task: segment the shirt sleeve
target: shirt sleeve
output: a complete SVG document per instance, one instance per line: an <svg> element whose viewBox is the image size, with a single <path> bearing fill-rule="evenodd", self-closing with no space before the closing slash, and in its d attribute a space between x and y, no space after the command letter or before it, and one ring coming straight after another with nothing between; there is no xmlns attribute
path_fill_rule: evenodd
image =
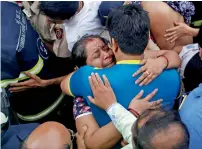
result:
<svg viewBox="0 0 202 149"><path fill-rule="evenodd" d="M68 89L71 95L74 96L78 96L86 98L88 95L92 95L92 92L90 87L88 78L90 75L94 70L94 68L90 66L85 66L83 67L82 67L76 71L70 76L69 80Z"/></svg>
<svg viewBox="0 0 202 149"><path fill-rule="evenodd" d="M120 149L133 149L132 143L131 143L127 145Z"/></svg>
<svg viewBox="0 0 202 149"><path fill-rule="evenodd" d="M131 129L133 125L137 118L123 107L123 106L118 103L116 103L114 104L107 109L107 112L111 119L114 125L122 135L125 140L129 143L133 142L132 141L132 134Z"/></svg>

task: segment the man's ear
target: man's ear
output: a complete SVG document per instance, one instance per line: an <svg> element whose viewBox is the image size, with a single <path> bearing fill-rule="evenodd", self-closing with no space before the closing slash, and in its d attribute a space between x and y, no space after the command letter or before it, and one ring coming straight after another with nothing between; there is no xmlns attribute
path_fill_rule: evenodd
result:
<svg viewBox="0 0 202 149"><path fill-rule="evenodd" d="M115 42L114 38L112 38L112 49L115 54L118 50L118 45L116 41Z"/></svg>

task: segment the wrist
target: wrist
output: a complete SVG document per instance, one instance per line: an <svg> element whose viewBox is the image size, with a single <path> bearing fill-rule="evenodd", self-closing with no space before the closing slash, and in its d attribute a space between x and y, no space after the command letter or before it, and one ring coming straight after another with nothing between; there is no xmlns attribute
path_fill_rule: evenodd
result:
<svg viewBox="0 0 202 149"><path fill-rule="evenodd" d="M163 70L167 68L169 63L168 59L166 59L168 58L162 55L158 57L156 57L160 60L159 64L163 64L162 65Z"/></svg>
<svg viewBox="0 0 202 149"><path fill-rule="evenodd" d="M141 115L135 110L131 108L128 108L128 112L129 111L137 118Z"/></svg>

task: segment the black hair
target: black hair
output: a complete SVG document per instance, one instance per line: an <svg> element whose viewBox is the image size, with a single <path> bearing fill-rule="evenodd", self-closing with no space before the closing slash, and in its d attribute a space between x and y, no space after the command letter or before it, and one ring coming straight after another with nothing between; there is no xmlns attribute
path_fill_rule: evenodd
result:
<svg viewBox="0 0 202 149"><path fill-rule="evenodd" d="M75 43L72 49L72 54L71 52L72 56L71 54L73 60L77 67L80 67L86 65L87 55L86 50L86 46L89 40L95 38L97 38L104 42L106 44L107 44L107 40L103 38L98 35L86 35L84 36Z"/></svg>
<svg viewBox="0 0 202 149"><path fill-rule="evenodd" d="M79 2L77 1L41 1L39 7L41 12L49 17L53 19L63 20L71 18L76 12L77 11L79 6Z"/></svg>
<svg viewBox="0 0 202 149"><path fill-rule="evenodd" d="M178 126L181 130L180 134L182 135L182 140L181 140L176 143L168 142L167 146L168 145L172 145L171 146L170 148L175 149L188 149L189 147L189 137L190 139L189 133L186 126L185 125L181 120L178 112L169 110L166 111L162 109L158 111L152 110L150 110L146 111L143 115L142 114L138 120L137 120L132 129L133 135L133 139L136 149L157 149L152 141L152 139L162 131L166 132L170 127ZM142 126L139 126L139 122L145 118L147 117L146 121L144 122ZM157 112L152 115L148 115L152 112L150 111Z"/></svg>
<svg viewBox="0 0 202 149"><path fill-rule="evenodd" d="M114 38L118 45L120 49L124 54L139 55L143 54L144 51L148 43L149 38L150 22L149 17L147 12L143 10L140 6L133 4L128 4L130 5L125 5L121 6L110 13L107 20L107 24L106 26L108 29L111 37Z"/></svg>

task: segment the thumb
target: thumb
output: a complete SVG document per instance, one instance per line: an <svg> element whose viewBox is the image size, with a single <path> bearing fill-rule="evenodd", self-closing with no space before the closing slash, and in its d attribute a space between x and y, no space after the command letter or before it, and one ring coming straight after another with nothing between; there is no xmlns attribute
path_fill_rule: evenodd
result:
<svg viewBox="0 0 202 149"><path fill-rule="evenodd" d="M174 26L179 26L180 24L178 22L174 21Z"/></svg>
<svg viewBox="0 0 202 149"><path fill-rule="evenodd" d="M84 138L86 132L88 128L85 124L82 128L82 132L80 133L80 137L83 138Z"/></svg>
<svg viewBox="0 0 202 149"><path fill-rule="evenodd" d="M39 77L28 72L24 72L24 74L32 79L36 80L36 81L40 82L41 80Z"/></svg>

